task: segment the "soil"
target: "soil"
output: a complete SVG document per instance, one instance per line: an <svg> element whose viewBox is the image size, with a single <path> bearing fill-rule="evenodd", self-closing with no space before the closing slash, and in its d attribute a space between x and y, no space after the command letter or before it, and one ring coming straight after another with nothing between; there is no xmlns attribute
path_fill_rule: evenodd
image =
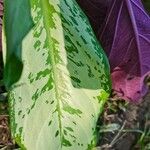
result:
<svg viewBox="0 0 150 150"><path fill-rule="evenodd" d="M130 103L126 104L124 103L127 103L123 100L115 99L110 99L108 103L106 105L105 110L103 116L101 119L103 123L100 125L106 125L114 123L120 125L120 129L118 131L110 132L105 133L100 136L102 136L99 143L99 149L105 150L150 150L150 99L150 93L145 96L145 97L141 103L137 104ZM113 110L110 110L110 104L111 102L111 107L113 107Z"/></svg>

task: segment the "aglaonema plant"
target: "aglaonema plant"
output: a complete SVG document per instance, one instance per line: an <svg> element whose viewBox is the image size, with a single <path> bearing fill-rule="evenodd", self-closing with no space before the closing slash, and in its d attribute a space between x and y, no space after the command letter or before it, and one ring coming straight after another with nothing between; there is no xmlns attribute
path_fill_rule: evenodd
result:
<svg viewBox="0 0 150 150"><path fill-rule="evenodd" d="M101 47L97 41L86 17L77 4L75 0L16 0L13 5L11 0L5 0L5 14L4 18L5 34L3 42L4 47L5 69L5 83L9 91L9 103L11 128L12 134L16 141L23 150L90 150L96 145L96 126L99 115L102 110L103 106L109 95L111 86L108 60L107 59ZM18 69L22 67L22 71L16 69L18 64ZM16 64L11 65L13 59Z"/></svg>

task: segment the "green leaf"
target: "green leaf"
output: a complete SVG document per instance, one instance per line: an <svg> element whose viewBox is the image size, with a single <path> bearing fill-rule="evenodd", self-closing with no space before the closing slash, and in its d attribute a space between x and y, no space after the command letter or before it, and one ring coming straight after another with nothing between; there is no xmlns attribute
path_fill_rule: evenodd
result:
<svg viewBox="0 0 150 150"><path fill-rule="evenodd" d="M22 51L21 53L22 47L22 41L25 36L32 27L33 26L33 22L31 18L30 11L30 4L28 0L14 0L12 3L12 0L5 0L4 3L5 10L4 17L4 22L6 39L7 43L6 47L7 47L6 59L6 63L4 73L4 81L7 88L10 88L11 85L19 80L20 77L22 72L23 65L21 57L22 57Z"/></svg>
<svg viewBox="0 0 150 150"><path fill-rule="evenodd" d="M22 45L22 56L24 68L20 80L15 85L9 94L10 114L12 133L18 143L22 149L33 150L90 150L96 145L96 126L99 115L104 104L109 95L111 86L110 79L109 66L108 61L103 51L95 37L87 19L84 14L80 9L75 0L31 0L31 7L32 17L35 25L23 40Z"/></svg>

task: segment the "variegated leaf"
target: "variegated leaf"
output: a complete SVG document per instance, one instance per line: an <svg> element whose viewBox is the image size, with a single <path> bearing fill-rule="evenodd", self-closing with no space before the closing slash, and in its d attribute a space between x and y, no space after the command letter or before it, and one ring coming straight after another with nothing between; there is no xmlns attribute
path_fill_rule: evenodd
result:
<svg viewBox="0 0 150 150"><path fill-rule="evenodd" d="M22 55L24 67L22 75L19 81L15 85L10 93L9 100L11 110L10 112L12 132L16 140L23 149L32 150L90 150L95 145L96 139L96 126L97 120L110 91L109 67L107 59L103 51L99 45L95 37L87 19L75 1L76 0L30 0L32 9L32 15L35 26L24 39L22 45Z"/></svg>

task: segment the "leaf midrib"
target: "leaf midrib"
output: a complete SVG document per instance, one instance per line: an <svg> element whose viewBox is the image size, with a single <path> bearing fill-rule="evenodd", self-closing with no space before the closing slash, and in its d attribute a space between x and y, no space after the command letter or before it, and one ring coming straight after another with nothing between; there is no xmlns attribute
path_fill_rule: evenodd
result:
<svg viewBox="0 0 150 150"><path fill-rule="evenodd" d="M48 45L48 50L49 48L48 54L50 58L51 62L52 72L54 80L53 81L55 88L55 94L57 101L57 105L58 119L59 125L60 135L59 133L60 137L60 142L61 140L62 141L62 128L61 115L62 114L61 111L59 98L59 94L58 90L57 83L56 81L58 80L57 77L57 72L55 67L56 65L54 55L55 57L54 52L54 48L51 36L50 29L50 21L49 17L50 18L48 10L49 10L49 7L48 6L50 5L48 1L49 0L40 0L41 4L41 9L43 16L43 21L46 32L46 38ZM61 142L61 147L62 145L62 143L63 142Z"/></svg>
<svg viewBox="0 0 150 150"><path fill-rule="evenodd" d="M140 64L143 64L141 62L142 60L141 55L142 57L140 50L140 46L139 35L138 28L137 28L135 16L132 8L132 4L130 4L134 2L131 1L131 2L128 0L124 0L126 1L126 5L129 13L130 18L134 33L137 47L138 51ZM140 71L143 72L142 69L142 67L140 67Z"/></svg>

